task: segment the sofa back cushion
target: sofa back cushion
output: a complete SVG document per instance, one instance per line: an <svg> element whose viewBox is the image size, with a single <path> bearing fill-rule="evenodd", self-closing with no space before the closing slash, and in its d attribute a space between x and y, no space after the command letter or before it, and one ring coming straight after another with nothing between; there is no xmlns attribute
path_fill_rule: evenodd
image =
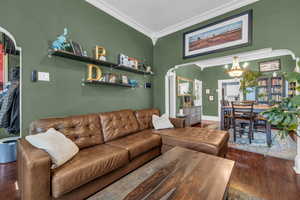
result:
<svg viewBox="0 0 300 200"><path fill-rule="evenodd" d="M139 129L141 130L153 128L152 119L152 115L160 115L160 111L157 109L143 109L145 110L141 110L135 111L135 115L139 124Z"/></svg>
<svg viewBox="0 0 300 200"><path fill-rule="evenodd" d="M31 123L30 128L30 134L35 134L45 132L49 129L53 128L62 133L67 137L73 141L80 149L88 147L95 145L104 143L101 131L101 126L98 114L90 114L88 115L84 115L74 116L59 118L51 118L38 120Z"/></svg>
<svg viewBox="0 0 300 200"><path fill-rule="evenodd" d="M134 133L139 130L139 128L138 123L132 110L120 110L122 111L118 111L103 113L99 113L102 126L102 131L104 139L105 143L106 142Z"/></svg>

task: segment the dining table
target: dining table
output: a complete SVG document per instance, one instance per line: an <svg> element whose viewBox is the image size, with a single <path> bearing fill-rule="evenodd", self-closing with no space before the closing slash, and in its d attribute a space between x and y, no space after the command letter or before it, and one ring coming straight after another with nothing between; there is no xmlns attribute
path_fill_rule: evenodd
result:
<svg viewBox="0 0 300 200"><path fill-rule="evenodd" d="M232 111L232 106L228 105L226 105L221 107L221 119L220 124L221 130L223 130L225 129L224 118L224 114L226 111L228 112ZM273 107L271 105L261 104L256 104L258 105L253 105L253 113L258 114L271 108ZM271 147L272 141L271 125L267 120L266 125L266 138L267 144L270 148ZM250 106L236 106L234 107L239 109L239 112L241 112L244 110L242 109L249 110Z"/></svg>

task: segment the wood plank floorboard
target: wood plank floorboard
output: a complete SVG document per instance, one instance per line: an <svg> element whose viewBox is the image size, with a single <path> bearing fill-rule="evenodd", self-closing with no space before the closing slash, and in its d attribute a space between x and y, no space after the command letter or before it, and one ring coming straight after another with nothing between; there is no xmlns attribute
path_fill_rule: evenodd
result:
<svg viewBox="0 0 300 200"><path fill-rule="evenodd" d="M300 200L300 176L295 174L293 170L293 161L281 159L273 157L265 156L259 154L243 151L238 150L230 148L226 158L236 161L236 165L233 172L230 185L235 188L243 192L259 198L262 198L268 200Z"/></svg>
<svg viewBox="0 0 300 200"><path fill-rule="evenodd" d="M277 158L265 156L259 154L242 151L230 148L226 158L237 161L231 178L231 186L245 193L267 200L300 200L300 176L295 174L292 168L293 166L293 161L285 160ZM3 164L0 164L0 200L16 200L20 199L16 185L17 174L16 163Z"/></svg>

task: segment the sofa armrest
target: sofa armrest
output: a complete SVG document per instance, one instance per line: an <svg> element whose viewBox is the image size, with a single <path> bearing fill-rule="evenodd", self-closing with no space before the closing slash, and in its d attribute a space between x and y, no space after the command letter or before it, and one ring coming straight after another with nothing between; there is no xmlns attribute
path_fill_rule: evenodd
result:
<svg viewBox="0 0 300 200"><path fill-rule="evenodd" d="M33 146L28 142L24 139L20 139L18 142L17 164L18 172L18 182L20 191L21 199L24 200L46 200L50 199L51 192L50 190L51 180L50 182L51 164L51 160L48 154L44 151Z"/></svg>
<svg viewBox="0 0 300 200"><path fill-rule="evenodd" d="M185 126L185 119L183 118L170 118L171 123L173 124L175 128L184 128Z"/></svg>

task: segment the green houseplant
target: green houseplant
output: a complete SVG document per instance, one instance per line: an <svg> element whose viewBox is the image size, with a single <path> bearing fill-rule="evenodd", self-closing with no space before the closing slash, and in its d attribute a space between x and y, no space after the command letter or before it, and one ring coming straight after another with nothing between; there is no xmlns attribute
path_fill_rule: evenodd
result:
<svg viewBox="0 0 300 200"><path fill-rule="evenodd" d="M254 87L258 86L257 79L263 74L260 72L248 70L246 70L243 74L242 78L240 82L240 89L243 93L244 96L250 92L251 91L246 88L256 88Z"/></svg>
<svg viewBox="0 0 300 200"><path fill-rule="evenodd" d="M281 130L277 133L283 138L289 135L294 139L296 139L292 136L297 134L297 130L299 123L298 119L300 116L300 95L295 95L297 96L285 98L281 103L266 111L261 113L268 121L270 123L274 126ZM282 74L288 82L295 82L300 85L300 73L296 72L286 72ZM295 90L300 91L300 87L297 87Z"/></svg>

